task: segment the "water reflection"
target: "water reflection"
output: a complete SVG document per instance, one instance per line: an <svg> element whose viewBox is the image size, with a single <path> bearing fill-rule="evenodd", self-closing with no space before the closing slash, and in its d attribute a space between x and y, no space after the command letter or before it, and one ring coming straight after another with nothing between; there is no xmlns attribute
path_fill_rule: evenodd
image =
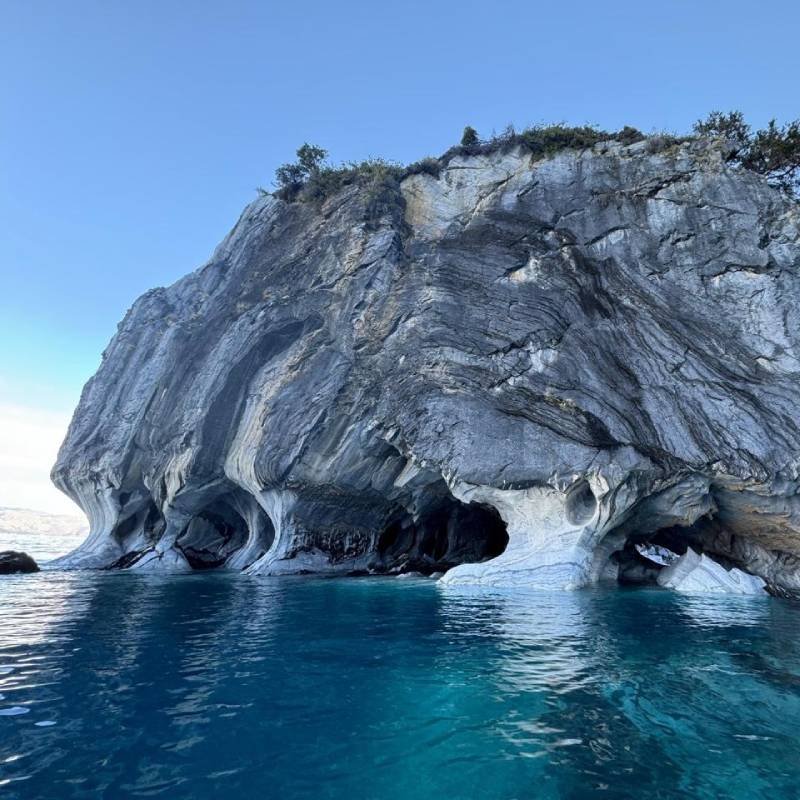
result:
<svg viewBox="0 0 800 800"><path fill-rule="evenodd" d="M223 574L162 577L127 574L46 573L9 579L0 584L0 774L4 797L189 797L244 796L420 798L437 797L629 797L790 797L794 789L797 726L800 721L800 616L797 606L767 598L688 598L661 591L546 593L485 591L439 586L429 581L268 579Z"/></svg>
<svg viewBox="0 0 800 800"><path fill-rule="evenodd" d="M728 627L751 626L763 627L768 624L769 610L775 605L766 597L741 597L733 595L721 602L719 598L712 595L678 595L673 602L692 624L703 627Z"/></svg>
<svg viewBox="0 0 800 800"><path fill-rule="evenodd" d="M498 591L469 587L442 585L440 589L442 597L442 613L448 627L461 630L462 635L493 640L496 645L496 669L506 691L544 691L551 693L569 692L594 681L596 652L586 650L587 634L585 615L586 595L578 592L547 593L519 590Z"/></svg>

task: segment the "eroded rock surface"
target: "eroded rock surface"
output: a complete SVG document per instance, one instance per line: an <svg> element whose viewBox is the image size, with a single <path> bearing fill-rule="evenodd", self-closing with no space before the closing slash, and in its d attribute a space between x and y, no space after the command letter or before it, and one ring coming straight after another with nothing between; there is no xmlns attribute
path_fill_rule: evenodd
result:
<svg viewBox="0 0 800 800"><path fill-rule="evenodd" d="M572 588L619 576L620 553L646 543L680 554L691 544L708 557L761 576L769 585L790 592L800 588L800 467L799 334L800 207L756 175L729 167L717 147L697 141L659 151L646 141L629 147L613 143L537 161L521 150L452 159L438 177L421 173L403 180L398 206L377 219L366 219L363 191L349 187L320 207L263 196L250 205L207 265L170 287L146 292L126 315L81 398L52 478L90 517L91 536L64 564L145 569L231 567L258 573L447 571L442 581Z"/></svg>
<svg viewBox="0 0 800 800"><path fill-rule="evenodd" d="M690 548L676 561L661 571L657 579L658 585L688 593L763 594L767 590L764 580L735 568L727 569L708 556L699 554Z"/></svg>

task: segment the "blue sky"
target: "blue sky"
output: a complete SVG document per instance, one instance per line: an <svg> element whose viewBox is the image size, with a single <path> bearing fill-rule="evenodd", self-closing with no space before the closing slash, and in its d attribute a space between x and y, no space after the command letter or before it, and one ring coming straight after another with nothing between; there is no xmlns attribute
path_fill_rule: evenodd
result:
<svg viewBox="0 0 800 800"><path fill-rule="evenodd" d="M371 2L119 1L0 0L0 400L0 404L66 419L122 314L141 291L171 282L204 261L260 185L270 186L274 169L307 140L326 147L335 161L378 155L405 162L446 150L468 122L485 135L506 126L558 121L681 131L712 108L740 108L754 124L800 117L799 6L793 2L580 2ZM0 504L10 504L0 470Z"/></svg>

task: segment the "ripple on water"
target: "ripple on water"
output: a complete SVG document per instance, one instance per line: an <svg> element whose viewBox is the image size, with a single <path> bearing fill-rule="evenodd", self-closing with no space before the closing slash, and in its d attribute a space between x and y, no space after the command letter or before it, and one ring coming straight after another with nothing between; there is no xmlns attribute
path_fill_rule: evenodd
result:
<svg viewBox="0 0 800 800"><path fill-rule="evenodd" d="M10 706L12 707L0 708L0 716L16 716L29 713L30 709L26 707L20 706Z"/></svg>
<svg viewBox="0 0 800 800"><path fill-rule="evenodd" d="M0 684L9 707L0 709L0 778L3 800L64 796L196 798L269 796L435 800L443 796L551 800L602 791L615 798L768 798L796 796L796 731L800 723L800 607L772 599L680 598L665 592L581 592L558 594L450 590L424 581L273 579L218 574L164 577L127 574L40 573L22 582L0 583Z"/></svg>

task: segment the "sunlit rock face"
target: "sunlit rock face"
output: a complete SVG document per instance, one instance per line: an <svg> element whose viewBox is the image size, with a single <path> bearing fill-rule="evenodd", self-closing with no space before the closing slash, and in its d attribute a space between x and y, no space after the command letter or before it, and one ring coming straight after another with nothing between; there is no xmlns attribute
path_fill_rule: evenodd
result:
<svg viewBox="0 0 800 800"><path fill-rule="evenodd" d="M661 570L656 580L659 585L679 591L691 593L752 594L763 594L765 590L765 582L761 578L748 574L737 568L726 569L720 564L705 554L698 554L690 547L685 554L672 564Z"/></svg>
<svg viewBox="0 0 800 800"><path fill-rule="evenodd" d="M147 292L130 310L84 391L52 477L90 516L91 534L66 565L189 570L224 566L258 573L446 571L445 582L568 588L640 574L655 583L664 564L648 565L646 554L665 548L678 557L690 546L718 563L760 576L777 591L800 590L800 401L798 397L800 312L800 207L753 174L728 167L717 147L698 142L662 149L645 142L627 147L614 143L536 161L522 150L451 159L438 176L416 174L402 181L397 207L367 221L364 192L351 186L321 206L263 196L250 205L207 265L170 287Z"/></svg>

